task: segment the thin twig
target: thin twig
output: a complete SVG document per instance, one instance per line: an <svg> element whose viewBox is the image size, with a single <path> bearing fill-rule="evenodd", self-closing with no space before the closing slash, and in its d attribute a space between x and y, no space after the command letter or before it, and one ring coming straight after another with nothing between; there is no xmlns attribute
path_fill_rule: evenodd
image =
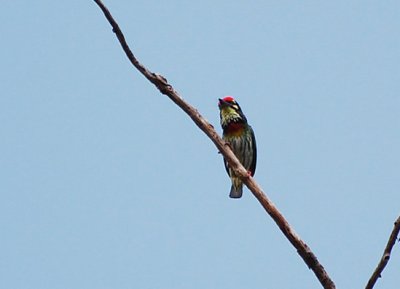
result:
<svg viewBox="0 0 400 289"><path fill-rule="evenodd" d="M388 263L389 262L392 249L394 246L397 239L398 241L398 236L400 229L400 215L396 221L395 220L394 226L383 254L376 268L368 282L366 286L366 289L372 289L377 281L381 276L382 273L384 269Z"/></svg>
<svg viewBox="0 0 400 289"><path fill-rule="evenodd" d="M94 0L100 8L111 25L123 49L131 63L151 82L159 89L161 93L165 94L185 112L186 112L195 123L213 142L235 172L243 181L258 200L267 212L273 219L280 229L297 251L306 264L314 273L323 287L327 289L335 289L335 285L323 267L319 262L317 258L305 242L301 240L283 216L265 194L260 187L251 176L249 176L245 168L243 167L230 148L219 136L213 127L195 108L185 101L179 94L167 81L163 76L151 72L140 63L133 54L125 40L124 36L118 25L110 13L101 0Z"/></svg>

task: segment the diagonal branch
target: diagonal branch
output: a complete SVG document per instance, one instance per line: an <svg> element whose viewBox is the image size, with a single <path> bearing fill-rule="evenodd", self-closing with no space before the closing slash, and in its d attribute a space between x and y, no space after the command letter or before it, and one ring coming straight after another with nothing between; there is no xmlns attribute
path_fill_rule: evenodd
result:
<svg viewBox="0 0 400 289"><path fill-rule="evenodd" d="M376 268L368 282L366 286L366 289L372 289L377 281L381 276L381 274L389 261L392 249L394 246L397 239L398 241L398 237L400 230L400 217L398 217L394 224L394 227L389 238L388 242L386 246L383 254Z"/></svg>
<svg viewBox="0 0 400 289"><path fill-rule="evenodd" d="M229 146L223 141L210 123L192 106L183 99L179 94L167 81L163 76L150 71L141 64L136 58L130 49L121 30L109 11L102 2L101 0L94 0L103 12L108 21L111 25L125 53L132 64L151 82L159 89L161 93L167 96L182 109L211 140L222 154L236 174L239 176L279 227L282 232L287 238L307 265L314 273L323 287L326 289L335 289L335 285L327 273L314 254L304 241L302 241L272 202L265 194L253 178L249 176L246 170L241 164L233 153Z"/></svg>

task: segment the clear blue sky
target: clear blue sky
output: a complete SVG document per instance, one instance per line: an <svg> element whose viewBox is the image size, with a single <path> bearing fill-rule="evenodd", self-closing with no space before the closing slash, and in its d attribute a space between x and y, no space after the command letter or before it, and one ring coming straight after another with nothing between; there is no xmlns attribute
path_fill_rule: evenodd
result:
<svg viewBox="0 0 400 289"><path fill-rule="evenodd" d="M102 13L93 1L3 1L0 13L2 43L0 47L0 289L58 289L119 288L162 289L322 288L315 277L247 189L240 200L228 199L230 183L216 148L179 108L159 92L130 65ZM161 74L220 131L217 98L231 94L238 100L256 133L259 154L256 179L300 235L314 251L339 288L363 288L379 259L400 209L399 179L400 157L400 65L400 1L197 1L142 1L105 1L119 23L136 56L150 69ZM383 289L399 288L400 246L396 244L391 260L376 288Z"/></svg>

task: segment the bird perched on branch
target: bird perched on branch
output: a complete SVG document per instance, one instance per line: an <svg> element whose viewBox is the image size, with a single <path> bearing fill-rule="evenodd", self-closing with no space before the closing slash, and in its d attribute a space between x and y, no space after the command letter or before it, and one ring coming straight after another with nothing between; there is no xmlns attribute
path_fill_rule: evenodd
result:
<svg viewBox="0 0 400 289"><path fill-rule="evenodd" d="M227 96L219 100L218 106L220 111L220 121L223 131L223 138L230 146L235 155L251 176L255 174L257 153L255 136L253 130L249 124L239 105L232 96ZM233 171L229 166L226 160L224 160L226 170L231 179L232 183L230 194L230 198L241 198L243 188L243 184L240 178L235 175Z"/></svg>

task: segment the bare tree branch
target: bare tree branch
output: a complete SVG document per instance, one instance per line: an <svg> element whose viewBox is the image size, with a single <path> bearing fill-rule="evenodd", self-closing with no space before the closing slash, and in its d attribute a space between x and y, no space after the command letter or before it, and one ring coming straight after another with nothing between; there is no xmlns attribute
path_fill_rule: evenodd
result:
<svg viewBox="0 0 400 289"><path fill-rule="evenodd" d="M395 222L394 227L389 238L388 242L386 246L383 254L376 268L368 282L366 286L366 289L372 289L377 281L381 276L381 274L389 261L392 249L394 246L397 239L398 241L398 236L400 229L400 215Z"/></svg>
<svg viewBox="0 0 400 289"><path fill-rule="evenodd" d="M151 82L159 89L161 93L166 95L184 111L195 123L213 142L235 172L235 174L239 176L272 218L289 241L294 246L298 253L307 265L314 273L324 289L335 289L335 285L325 270L309 247L300 238L291 227L284 217L264 193L261 188L247 172L233 153L228 144L223 141L213 127L195 108L185 101L179 94L167 81L164 77L158 74L151 72L140 63L133 54L128 45L122 32L110 13L101 0L94 0L100 8L111 25L123 49L131 63Z"/></svg>

